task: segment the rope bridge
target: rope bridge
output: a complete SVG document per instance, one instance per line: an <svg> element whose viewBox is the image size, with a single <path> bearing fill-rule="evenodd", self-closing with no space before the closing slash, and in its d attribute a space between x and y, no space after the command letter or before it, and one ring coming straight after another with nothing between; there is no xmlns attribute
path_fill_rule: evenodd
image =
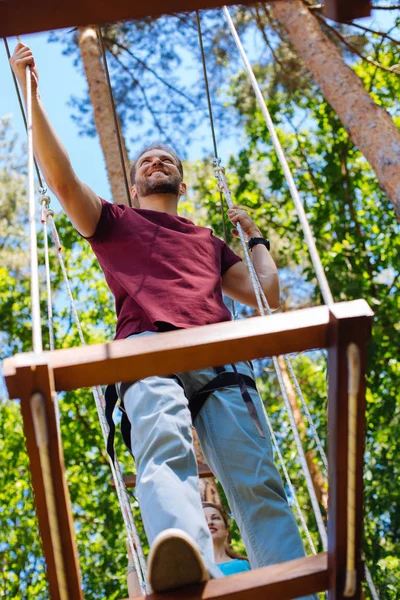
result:
<svg viewBox="0 0 400 600"><path fill-rule="evenodd" d="M105 443L108 436L108 426L104 412L105 404L101 385L259 358L271 357L276 371L317 523L324 553L317 554L280 451L267 412L265 416L300 523L304 529L313 556L218 580L212 580L199 588L174 592L173 597L214 598L298 597L328 589L333 599L347 597L360 598L363 569L361 553L362 523L362 475L365 410L365 368L366 346L370 333L372 312L364 300L335 304L331 294L308 222L291 173L257 82L226 6L222 10L241 56L269 130L295 205L326 306L273 315L252 263L241 226L237 225L245 259L251 277L260 316L249 319L160 334L149 339L131 339L86 347L68 277L52 212L36 165L41 187L42 222L44 227L50 344L50 352L43 352L40 322L34 187L30 76L27 68L27 104L29 215L31 231L31 273L33 352L19 355L4 361L3 369L10 397L20 397L40 529L47 563L51 598L83 598L69 496L64 474L63 454L59 432L59 412L57 392L91 386ZM329 464L287 353L327 347L329 380L328 403L328 446ZM306 414L329 479L329 517L326 531L277 357L282 354ZM53 327L47 233L49 222L82 347L55 351ZM110 465L142 593L146 593L146 565L133 517L119 462L110 458ZM218 157L199 16L197 12L197 21L214 147L214 163L218 189L230 207L233 203L221 162ZM98 27L98 32L114 115L116 117L101 31Z"/></svg>

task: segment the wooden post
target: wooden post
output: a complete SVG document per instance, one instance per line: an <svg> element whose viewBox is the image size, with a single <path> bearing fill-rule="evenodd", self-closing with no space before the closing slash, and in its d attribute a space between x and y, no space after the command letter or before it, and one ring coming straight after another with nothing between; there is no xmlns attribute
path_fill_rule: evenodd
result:
<svg viewBox="0 0 400 600"><path fill-rule="evenodd" d="M18 371L18 383L27 449L29 453L31 476L39 525L47 567L50 594L51 600L78 600L83 599L68 487L64 475L64 458L55 415L53 374L46 363L22 368Z"/></svg>
<svg viewBox="0 0 400 600"><path fill-rule="evenodd" d="M361 582L363 578L362 551L363 474L363 463L365 428L365 380L367 343L370 336L372 311L363 316L343 318L340 305L335 305L331 310L328 356L328 373L329 385L328 408L328 449L329 471L328 540L329 600L343 600L346 577L346 563L348 552L347 544L349 532L347 513L349 495L348 460L348 379L349 375L348 360L348 346L353 343L357 345L359 353L359 384L357 396L357 403L355 493L355 561L357 576L355 592L351 597L357 600L361 598Z"/></svg>
<svg viewBox="0 0 400 600"><path fill-rule="evenodd" d="M371 5L370 0L325 0L324 5L324 14L330 19L340 22L346 22L355 19L369 16L371 12Z"/></svg>

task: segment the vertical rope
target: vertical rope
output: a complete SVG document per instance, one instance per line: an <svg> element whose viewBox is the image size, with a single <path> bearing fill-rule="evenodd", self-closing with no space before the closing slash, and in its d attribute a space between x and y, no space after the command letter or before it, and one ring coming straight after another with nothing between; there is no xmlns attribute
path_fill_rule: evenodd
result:
<svg viewBox="0 0 400 600"><path fill-rule="evenodd" d="M316 550L308 528L301 510L294 487L291 480L282 455L270 420L267 412L264 406L264 413L272 441L276 452L289 489L293 500L295 504L297 514L306 536L311 550L314 555L316 554Z"/></svg>
<svg viewBox="0 0 400 600"><path fill-rule="evenodd" d="M230 30L240 54L255 94L266 123L279 161L283 170L298 216L308 247L310 255L325 304L330 305L334 303L333 297L318 253L313 235L301 200L289 166L275 129L260 88L230 15L228 8L224 5L223 10Z"/></svg>
<svg viewBox="0 0 400 600"><path fill-rule="evenodd" d="M295 441L300 462L313 508L324 551L327 547L327 535L320 508L316 495L299 434L295 421L279 364L276 357L272 357L273 362L281 391L289 418L292 431ZM237 223L237 228L241 241L246 263L249 271L260 314L264 316L272 312L270 308L266 297L263 291L254 266L251 260L241 223ZM226 181L223 168L217 166L215 169L219 187L224 193L228 205L230 208L233 204L229 188Z"/></svg>
<svg viewBox="0 0 400 600"><path fill-rule="evenodd" d="M34 164L33 145L32 122L32 91L31 70L29 66L26 69L26 94L27 98L26 102L27 106L27 143L28 165L28 197L29 215L30 237L30 257L31 279L31 300L32 322L32 331L33 351L36 353L41 353L43 349L42 344L39 286L37 240L35 200L34 179Z"/></svg>
<svg viewBox="0 0 400 600"><path fill-rule="evenodd" d="M104 42L100 26L96 26L99 41L107 83L110 103L112 111L118 146L122 171L123 173L125 187L129 206L132 207L132 202L125 164L124 154L122 144L121 133L117 115L114 97L112 89L104 43Z"/></svg>
<svg viewBox="0 0 400 600"><path fill-rule="evenodd" d="M48 210L48 207L50 203L50 197L45 195L45 191L43 188L40 200L41 208L41 220L43 228L45 263L46 286L47 298L47 312L48 320L49 342L49 348L52 352L55 348L55 341L53 317L51 281L48 240L47 219L48 212L53 212ZM61 415L58 395L55 391L53 394L53 398L56 420L58 434L61 435L60 423Z"/></svg>
<svg viewBox="0 0 400 600"><path fill-rule="evenodd" d="M146 593L146 585L147 569L140 538L137 531L132 512L128 494L123 479L121 468L117 457L114 462L108 455L111 470L115 483L118 499L120 505L125 527L128 535L128 542L133 557L134 563L142 593ZM62 253L62 249L54 220L50 210L48 216L55 246L57 250L57 254L67 291L75 324L77 328L79 338L82 345L86 345L85 339L74 299ZM93 386L92 393L97 411L105 446L107 446L109 427L105 415L105 401L101 386Z"/></svg>
<svg viewBox="0 0 400 600"><path fill-rule="evenodd" d="M208 108L209 119L214 151L214 161L221 162L218 153L216 134L215 130L213 114L211 98L207 69L201 26L200 16L198 11L196 11L196 17L198 36L201 56L203 73L204 83L205 85ZM226 244L228 241L227 235L226 218L222 193L220 190L220 207L223 230L223 235ZM235 301L231 298L231 309L234 320L236 317Z"/></svg>
<svg viewBox="0 0 400 600"><path fill-rule="evenodd" d="M27 129L27 122L26 118L23 104L20 91L18 85L18 84L14 73L10 65L10 69L12 76L14 85L18 100L23 120L26 131ZM44 188L40 173L40 172L36 161L34 157L34 162L36 173L40 188L44 189ZM3 39L5 46L7 56L9 61L11 60L11 56L8 43L7 38L4 37Z"/></svg>

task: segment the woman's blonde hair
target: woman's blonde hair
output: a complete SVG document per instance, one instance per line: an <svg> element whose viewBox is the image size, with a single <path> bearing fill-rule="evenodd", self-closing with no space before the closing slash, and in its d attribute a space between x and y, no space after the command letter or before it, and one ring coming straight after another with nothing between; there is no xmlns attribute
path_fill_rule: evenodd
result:
<svg viewBox="0 0 400 600"><path fill-rule="evenodd" d="M225 543L225 551L227 555L231 558L236 559L234 558L245 560L249 563L248 558L235 552L230 545L231 543L229 530L230 528L230 521L227 513L225 509L222 505L209 502L203 502L202 504L203 508L212 508L217 511L221 516L224 522L225 526L228 531L228 537Z"/></svg>

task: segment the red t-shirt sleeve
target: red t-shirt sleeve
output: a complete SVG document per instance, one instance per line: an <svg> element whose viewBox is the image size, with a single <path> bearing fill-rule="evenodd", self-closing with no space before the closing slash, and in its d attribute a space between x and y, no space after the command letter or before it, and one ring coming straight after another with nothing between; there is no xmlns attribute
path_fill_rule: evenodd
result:
<svg viewBox="0 0 400 600"><path fill-rule="evenodd" d="M89 237L85 238L92 244L105 240L110 232L113 225L115 221L119 219L121 215L121 208L119 205L113 204L101 198L102 208L99 220L95 231L93 235Z"/></svg>
<svg viewBox="0 0 400 600"><path fill-rule="evenodd" d="M219 240L221 244L221 276L231 267L238 262L242 261L241 257L240 257L228 247L226 243L221 240Z"/></svg>

